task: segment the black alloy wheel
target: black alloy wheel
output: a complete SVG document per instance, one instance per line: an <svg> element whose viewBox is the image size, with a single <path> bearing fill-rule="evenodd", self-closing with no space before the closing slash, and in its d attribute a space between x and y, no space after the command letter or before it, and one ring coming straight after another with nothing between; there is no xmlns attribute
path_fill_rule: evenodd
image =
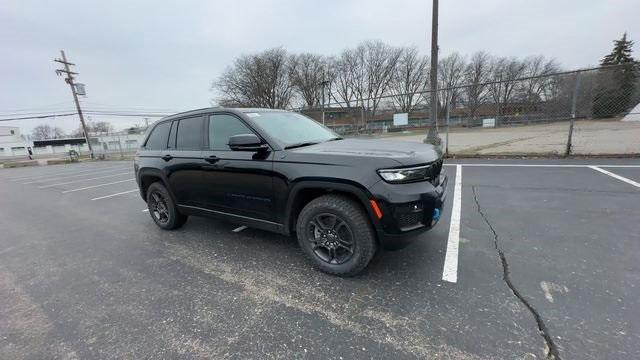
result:
<svg viewBox="0 0 640 360"><path fill-rule="evenodd" d="M352 258L355 246L353 233L349 225L345 221L335 214L327 213L322 213L315 216L308 224L307 228L308 234L308 238L312 243L312 249L315 255L323 261L332 264L343 264Z"/></svg>

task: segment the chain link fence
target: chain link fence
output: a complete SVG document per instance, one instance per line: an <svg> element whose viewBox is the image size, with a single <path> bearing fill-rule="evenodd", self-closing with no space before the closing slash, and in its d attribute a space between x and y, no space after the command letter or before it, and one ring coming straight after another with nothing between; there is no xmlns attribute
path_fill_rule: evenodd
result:
<svg viewBox="0 0 640 360"><path fill-rule="evenodd" d="M429 91L401 94L390 94L377 98L377 107L373 108L371 99L358 100L359 106L346 107L342 104L329 104L322 109L304 109L300 111L327 125L343 136L374 136L410 141L422 141L429 127L436 126L443 141L443 150L452 155L565 155L569 154L602 155L640 154L640 68L635 64L579 70L525 78L509 78L507 74L497 81L481 82L440 89L438 93L439 105L436 125L430 118Z"/></svg>

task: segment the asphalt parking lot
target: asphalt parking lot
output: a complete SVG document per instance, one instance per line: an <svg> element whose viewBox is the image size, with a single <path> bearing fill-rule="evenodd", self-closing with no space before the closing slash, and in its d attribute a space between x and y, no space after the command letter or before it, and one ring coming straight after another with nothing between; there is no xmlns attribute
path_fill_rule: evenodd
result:
<svg viewBox="0 0 640 360"><path fill-rule="evenodd" d="M134 181L131 162L100 162L0 170L0 359L44 358L299 358L348 359L352 358L541 359L551 354L563 359L640 359L640 159L576 159L568 160L461 160L448 162L449 192L442 222L407 249L379 254L360 277L340 278L317 272L306 262L293 239L253 229L234 232L236 225L203 218L190 218L185 227L171 232L161 231L149 217Z"/></svg>

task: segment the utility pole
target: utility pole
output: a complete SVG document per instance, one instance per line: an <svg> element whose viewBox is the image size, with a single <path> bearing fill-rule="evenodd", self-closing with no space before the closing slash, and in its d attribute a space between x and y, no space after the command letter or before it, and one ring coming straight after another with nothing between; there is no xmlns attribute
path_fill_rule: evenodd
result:
<svg viewBox="0 0 640 360"><path fill-rule="evenodd" d="M322 94L322 98L321 99L322 103L321 106L322 124L325 125L325 95L326 89L325 91L326 86L330 83L326 80L325 76L325 72L323 70L323 77L321 82L320 82Z"/></svg>
<svg viewBox="0 0 640 360"><path fill-rule="evenodd" d="M54 59L54 61L60 63L64 65L64 70L60 69L56 69L56 74L59 76L66 74L65 82L68 83L71 89L74 100L79 118L82 126L84 135L90 154L91 159L94 159L94 155L93 150L91 144L89 140L89 136L86 125L80 105L74 82L74 76L79 74L71 71L69 66L75 66L75 64L68 62L66 58L65 54L63 50L61 50L61 59Z"/></svg>
<svg viewBox="0 0 640 360"><path fill-rule="evenodd" d="M437 123L438 110L437 105L438 100L437 93L437 81L438 75L437 71L438 63L438 0L433 0L432 18L431 56L430 79L430 96L431 118L432 126L429 128L425 142L437 145L441 144L438 136Z"/></svg>

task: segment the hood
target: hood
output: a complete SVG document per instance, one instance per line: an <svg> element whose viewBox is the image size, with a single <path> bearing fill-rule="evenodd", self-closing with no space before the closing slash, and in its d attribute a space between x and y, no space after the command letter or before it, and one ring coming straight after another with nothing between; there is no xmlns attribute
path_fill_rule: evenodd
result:
<svg viewBox="0 0 640 360"><path fill-rule="evenodd" d="M332 157L338 157L365 158L368 160L371 158L382 158L387 160L393 160L397 163L396 166L423 164L432 162L442 157L442 153L440 149L432 145L414 142L381 140L373 139L342 139L344 140L331 141L305 147L288 150L300 155L305 154Z"/></svg>

